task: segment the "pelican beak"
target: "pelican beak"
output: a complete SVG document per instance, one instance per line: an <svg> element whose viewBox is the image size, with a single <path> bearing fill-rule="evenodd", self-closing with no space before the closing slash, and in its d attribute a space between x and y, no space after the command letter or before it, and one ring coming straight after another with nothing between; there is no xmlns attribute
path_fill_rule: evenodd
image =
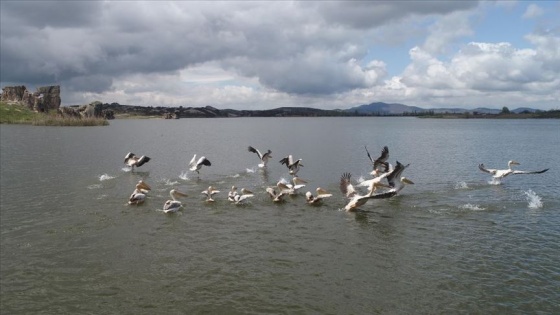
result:
<svg viewBox="0 0 560 315"><path fill-rule="evenodd" d="M151 188L148 184L143 181L140 181L139 184L138 184L141 189L150 190L151 190Z"/></svg>
<svg viewBox="0 0 560 315"><path fill-rule="evenodd" d="M410 180L404 177L400 180L403 182L407 184L413 184L415 183Z"/></svg>
<svg viewBox="0 0 560 315"><path fill-rule="evenodd" d="M516 165L520 165L520 163L516 161L512 161L511 164Z"/></svg>
<svg viewBox="0 0 560 315"><path fill-rule="evenodd" d="M184 193L179 191L175 190L175 195L181 197L187 197L187 194Z"/></svg>

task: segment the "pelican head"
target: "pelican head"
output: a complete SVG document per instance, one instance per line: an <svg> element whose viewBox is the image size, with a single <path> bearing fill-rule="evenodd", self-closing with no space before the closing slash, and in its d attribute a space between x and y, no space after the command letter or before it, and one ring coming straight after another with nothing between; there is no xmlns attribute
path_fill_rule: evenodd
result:
<svg viewBox="0 0 560 315"><path fill-rule="evenodd" d="M412 182L412 181L405 177L401 177L401 182L402 182L406 184L414 184L414 182Z"/></svg>
<svg viewBox="0 0 560 315"><path fill-rule="evenodd" d="M508 166L512 167L510 166L512 165L520 165L520 163L514 160L511 160L508 162Z"/></svg>

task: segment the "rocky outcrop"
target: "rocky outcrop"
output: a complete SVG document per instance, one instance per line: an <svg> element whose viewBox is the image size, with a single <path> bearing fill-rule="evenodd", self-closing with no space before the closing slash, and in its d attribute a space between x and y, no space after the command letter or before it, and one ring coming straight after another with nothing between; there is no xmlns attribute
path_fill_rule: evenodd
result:
<svg viewBox="0 0 560 315"><path fill-rule="evenodd" d="M7 102L19 103L25 105L30 109L39 112L47 112L50 110L58 110L61 104L60 91L60 86L51 86L39 87L36 92L30 93L25 86L16 86L4 87L2 90L1 100Z"/></svg>

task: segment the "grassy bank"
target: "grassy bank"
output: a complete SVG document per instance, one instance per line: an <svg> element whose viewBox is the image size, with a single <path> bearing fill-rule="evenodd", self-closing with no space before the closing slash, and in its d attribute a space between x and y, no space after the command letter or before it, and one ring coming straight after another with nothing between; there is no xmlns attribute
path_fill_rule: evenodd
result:
<svg viewBox="0 0 560 315"><path fill-rule="evenodd" d="M40 126L103 126L109 124L107 120L102 118L87 118L65 117L60 116L57 112L43 113L38 113L33 111L22 105L14 104L9 104L4 102L0 102L0 123L11 124L28 124Z"/></svg>

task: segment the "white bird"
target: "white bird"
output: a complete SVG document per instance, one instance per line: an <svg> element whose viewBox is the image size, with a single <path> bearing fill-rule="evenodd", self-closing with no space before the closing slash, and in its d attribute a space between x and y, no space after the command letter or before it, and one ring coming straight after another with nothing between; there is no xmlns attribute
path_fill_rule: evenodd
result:
<svg viewBox="0 0 560 315"><path fill-rule="evenodd" d="M207 166L211 166L211 162L205 157L203 156L196 160L196 154L194 154L194 155L190 162L189 163L190 171L195 171L198 173L202 166L203 165Z"/></svg>
<svg viewBox="0 0 560 315"><path fill-rule="evenodd" d="M144 203L147 194L150 189L151 191L151 187L146 183L142 180L141 180L136 184L135 189L129 198L128 204L133 205L138 205Z"/></svg>
<svg viewBox="0 0 560 315"><path fill-rule="evenodd" d="M139 167L151 160L152 159L146 156L137 157L134 153L129 152L125 157L124 162L126 165L130 167L134 170L134 166Z"/></svg>
<svg viewBox="0 0 560 315"><path fill-rule="evenodd" d="M299 189L300 189L306 186L307 181L301 179L297 176L293 176L292 180L292 184L283 179L278 182L280 182L284 185L282 189L287 190L287 193L291 195L297 194Z"/></svg>
<svg viewBox="0 0 560 315"><path fill-rule="evenodd" d="M272 158L271 153L272 153L271 150L269 150L265 153L263 154L257 149L251 146L248 146L248 151L254 153L256 153L261 161L261 163L257 165L262 168L265 167L266 167L267 164L269 159Z"/></svg>
<svg viewBox="0 0 560 315"><path fill-rule="evenodd" d="M181 207L182 209L182 204L181 202L177 200L177 198L182 197L187 197L187 194L181 192L176 190L177 189L173 189L170 191L170 195L172 199L173 200L168 200L164 203L163 210L164 213L170 213L177 212Z"/></svg>
<svg viewBox="0 0 560 315"><path fill-rule="evenodd" d="M372 178L374 179L365 180L359 183L359 186L364 187L368 187L368 192L372 193L376 191L379 187L389 188L393 188L388 184L387 178L390 173L391 172L385 172L387 173L382 173L376 177ZM378 170L374 170L375 173Z"/></svg>
<svg viewBox="0 0 560 315"><path fill-rule="evenodd" d="M280 190L279 192L275 192L277 191L272 187L268 187L267 186L266 191L274 202L282 202L284 197L287 195L287 190L281 186L284 185L285 187L285 185L281 183L277 183L279 184L277 185Z"/></svg>
<svg viewBox="0 0 560 315"><path fill-rule="evenodd" d="M353 186L350 181L351 177L351 173L345 173L341 176L340 185L340 189L345 196L350 200L344 208L348 212L352 212L357 210L361 206L371 199L378 199L387 198L393 196L398 192L392 191L384 193L378 194L373 194L373 191L368 192L366 195L361 195Z"/></svg>
<svg viewBox="0 0 560 315"><path fill-rule="evenodd" d="M284 158L280 160L280 163L287 166L288 170L291 175L296 175L299 170L300 167L303 167L302 160L303 159L299 159L295 161L294 160L292 155L289 155Z"/></svg>
<svg viewBox="0 0 560 315"><path fill-rule="evenodd" d="M367 146L365 146L365 148L367 155L371 162L373 166L373 170L374 172L377 170L382 172L386 172L389 171L389 164L385 161L388 159L389 155L389 151L387 146L384 146L379 157L375 159L373 159L369 152L367 148Z"/></svg>
<svg viewBox="0 0 560 315"><path fill-rule="evenodd" d="M521 164L513 160L508 161L508 169L501 170L495 169L488 169L483 165L485 164L479 164L479 169L484 172L489 173L493 175L492 177L495 179L499 180L509 175L514 174L540 174L545 172L549 169L548 168L540 171L526 171L514 170L512 169L512 165L519 165Z"/></svg>
<svg viewBox="0 0 560 315"><path fill-rule="evenodd" d="M206 195L207 199L205 200L209 202L214 202L215 200L211 197L215 194L219 193L220 191L215 189L213 186L209 186L207 189L201 192L202 194Z"/></svg>
<svg viewBox="0 0 560 315"><path fill-rule="evenodd" d="M305 195L307 203L312 204L316 204L320 202L325 198L331 197L332 195L325 190L320 187L316 188L317 195L314 196L310 191L307 191Z"/></svg>
<svg viewBox="0 0 560 315"><path fill-rule="evenodd" d="M235 204L239 204L241 203L248 198L255 196L252 192L244 188L241 189L241 194L237 193L237 188L234 186L232 186L232 190L228 193L228 200L235 203Z"/></svg>

